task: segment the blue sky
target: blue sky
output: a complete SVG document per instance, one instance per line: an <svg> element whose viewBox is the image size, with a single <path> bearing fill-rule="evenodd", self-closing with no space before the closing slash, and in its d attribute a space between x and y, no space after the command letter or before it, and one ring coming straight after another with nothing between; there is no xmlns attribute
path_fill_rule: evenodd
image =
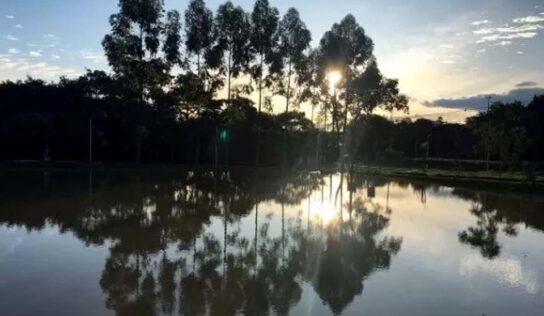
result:
<svg viewBox="0 0 544 316"><path fill-rule="evenodd" d="M345 0L327 1L323 0L293 1L271 1L283 15L289 6L296 6L312 33L315 44L326 30L348 13L352 13L375 41L379 65L386 75L400 79L402 91L411 97L412 115L427 115L440 114L452 108L461 109L470 97L492 94L497 98L519 89L537 89L544 85L544 0ZM109 31L108 16L117 11L117 0L1 0L0 5L0 80L24 78L28 75L52 81L60 75L74 76L83 72L85 68L109 69L100 44L104 34ZM188 0L165 0L167 9L185 10ZM254 1L244 0L235 2L250 11ZM223 0L206 2L214 11ZM458 111L450 116L467 115Z"/></svg>

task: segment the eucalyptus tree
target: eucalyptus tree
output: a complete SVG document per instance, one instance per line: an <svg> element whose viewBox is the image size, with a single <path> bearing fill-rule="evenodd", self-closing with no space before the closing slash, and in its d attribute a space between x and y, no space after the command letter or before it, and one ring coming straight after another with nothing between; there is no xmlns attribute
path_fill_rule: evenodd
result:
<svg viewBox="0 0 544 316"><path fill-rule="evenodd" d="M148 119L147 110L148 101L162 93L162 88L170 79L170 70L179 60L180 37L178 32L181 27L179 15L177 11L168 12L164 22L164 7L163 0L119 0L119 12L110 17L111 32L105 36L102 43L109 63L113 70L116 78L123 84L125 93L125 101L134 102L139 105L133 113L135 126L133 130L136 141L136 161L140 162L141 143L146 133L146 123Z"/></svg>
<svg viewBox="0 0 544 316"><path fill-rule="evenodd" d="M248 49L250 30L250 26L249 17L240 6L234 6L230 0L219 7L215 19L215 25L217 32L217 49L220 57L226 59L226 67L225 71L227 79L227 95L229 107L231 103L231 78L234 77L236 78L247 64L250 58L250 53Z"/></svg>
<svg viewBox="0 0 544 316"><path fill-rule="evenodd" d="M303 65L301 68L301 72L299 75L299 83L301 91L300 98L302 102L309 102L312 107L311 121L314 121L316 107L319 107L320 113L317 114L326 114L326 103L327 105L326 95L328 86L320 72L321 70L319 63L321 59L319 49L313 48L308 52L307 56L303 60Z"/></svg>
<svg viewBox="0 0 544 316"><path fill-rule="evenodd" d="M335 88L338 90L338 98L344 102L343 110L333 106L333 126L335 126L339 135L342 125L344 130L347 124L347 114L355 99L355 92L353 88L353 81L361 75L370 60L372 59L374 46L372 39L368 37L365 31L357 22L353 15L349 14L339 23L335 23L330 30L326 32L320 42L320 57L319 64L321 68L320 74L321 80L326 80L328 74L332 72L338 72L341 77Z"/></svg>
<svg viewBox="0 0 544 316"><path fill-rule="evenodd" d="M295 79L295 86L301 86L300 80L303 79L301 75L304 71L307 64L305 61L305 52L309 47L311 40L311 34L302 20L301 20L299 12L294 8L290 8L280 22L278 27L279 41L279 53L287 67L287 84L283 90L286 100L286 107L285 112L289 112L289 104L292 94L291 80L294 75Z"/></svg>
<svg viewBox="0 0 544 316"><path fill-rule="evenodd" d="M186 50L189 54L196 55L197 74L201 76L202 64L202 60L206 53L210 51L214 42L213 25L213 14L211 10L207 8L205 2L202 0L191 0L185 14Z"/></svg>
<svg viewBox="0 0 544 316"><path fill-rule="evenodd" d="M119 0L119 7L120 11L110 17L111 32L105 36L102 43L110 65L115 73L115 75L133 88L141 102L144 103L152 90L165 84L169 78L169 70L180 60L179 49L181 38L179 34L180 22L179 11L168 11L166 21L163 21L164 13L163 0ZM163 56L158 55L162 49Z"/></svg>
<svg viewBox="0 0 544 316"><path fill-rule="evenodd" d="M261 112L262 106L262 95L265 66L277 66L277 55L274 50L277 46L278 41L277 34L277 30L279 18L279 11L275 8L270 6L268 0L257 0L254 6L253 12L251 14L251 23L250 46L253 53L257 55L257 60L254 66L250 70L252 76L257 82L257 87L259 95L258 106L259 113Z"/></svg>
<svg viewBox="0 0 544 316"><path fill-rule="evenodd" d="M359 75L352 83L352 87L354 92L354 106L350 110L352 117L357 118L364 114L372 114L376 108L380 108L386 111L392 112L396 110L408 112L408 100L406 96L401 94L398 87L398 80L394 79L389 79L384 76L379 69L375 58L372 58L368 64L364 72Z"/></svg>

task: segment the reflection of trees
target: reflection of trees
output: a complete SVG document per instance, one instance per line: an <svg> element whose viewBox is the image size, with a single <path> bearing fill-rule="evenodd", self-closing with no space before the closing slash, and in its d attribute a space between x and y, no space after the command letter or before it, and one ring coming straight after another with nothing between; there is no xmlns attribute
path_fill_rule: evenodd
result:
<svg viewBox="0 0 544 316"><path fill-rule="evenodd" d="M482 256L486 258L494 258L500 254L500 246L497 241L498 225L499 224L496 217L496 212L487 210L481 206L475 205L471 208L470 212L478 218L476 226L467 229L459 233L459 240L463 243L465 243L480 249Z"/></svg>
<svg viewBox="0 0 544 316"><path fill-rule="evenodd" d="M299 233L298 241L302 257L306 259L306 266L303 272L304 277L312 284L322 300L329 305L334 314L340 314L353 300L356 295L360 295L363 291L363 281L377 270L389 268L391 257L400 250L401 240L397 238L385 237L376 237L389 225L389 219L380 206L374 205L358 197L354 202L350 222L335 222L324 229L317 229Z"/></svg>
<svg viewBox="0 0 544 316"><path fill-rule="evenodd" d="M518 233L518 225L522 223L529 227L544 231L544 215L541 211L543 208L542 202L534 201L530 201L506 195L488 193L482 192L478 193L457 189L454 194L475 203L470 211L477 218L476 225L468 228L459 233L459 240L463 243L467 244L480 250L483 257L492 259L500 255L501 247L497 239L500 231L509 236L516 236Z"/></svg>
<svg viewBox="0 0 544 316"><path fill-rule="evenodd" d="M263 223L259 230L258 265L253 259L253 246L249 240L234 233L228 239L229 252L223 261L223 248L219 237L205 233L195 255L195 267L191 270L187 265L188 260L181 257L174 262L163 252L141 260L137 254L131 255L112 253L105 266L101 284L107 296L107 305L121 315L153 315L159 307L162 312L171 313L175 304L175 292L179 283L179 312L185 315L235 315L241 310L246 315L260 315L272 312L278 315L288 315L290 310L302 297L301 280L311 283L318 294L334 313L338 314L353 301L354 297L362 293L364 280L377 270L389 268L392 255L400 251L401 239L376 236L389 224L389 220L376 205L369 211L367 202L357 199L354 203L352 224L337 222L325 228L316 226L308 230L303 230L300 222L290 225L286 258L282 261L282 237L272 238L268 232L269 222Z"/></svg>
<svg viewBox="0 0 544 316"><path fill-rule="evenodd" d="M349 221L336 220L326 227L311 225L304 230L300 221L282 221L282 236L272 238L269 233L270 222L256 223L255 238L244 236L234 226L259 203L270 201L283 205L298 205L318 188L323 178L316 174L265 173L256 177L240 171L220 172L179 172L175 176L147 175L131 176L113 180L94 174L93 188L86 188L72 178L61 191L58 186L44 195L36 194L35 202L6 199L0 206L0 222L39 230L48 224L58 225L62 231L70 231L87 244L110 245L110 252L99 283L106 296L106 305L118 315L145 315L168 314L199 315L260 315L267 314L288 315L292 307L302 298L302 281L311 284L324 302L338 315L361 292L364 280L377 270L388 268L392 257L400 248L401 240L380 236L389 223L388 215L378 206L351 194L355 191L353 178L347 178L350 187ZM213 219L223 220L224 231L212 233L207 230ZM50 183L55 183L54 174Z"/></svg>

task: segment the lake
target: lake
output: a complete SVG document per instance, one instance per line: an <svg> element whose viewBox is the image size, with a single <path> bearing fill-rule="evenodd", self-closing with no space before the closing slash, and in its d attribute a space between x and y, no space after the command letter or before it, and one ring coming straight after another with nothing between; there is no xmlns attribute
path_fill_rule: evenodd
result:
<svg viewBox="0 0 544 316"><path fill-rule="evenodd" d="M227 171L157 169L145 171L3 171L0 175L0 315L528 315L542 315L544 308L544 196L503 191L445 186L432 182L392 179L335 173L294 173L277 169L261 170L234 169Z"/></svg>

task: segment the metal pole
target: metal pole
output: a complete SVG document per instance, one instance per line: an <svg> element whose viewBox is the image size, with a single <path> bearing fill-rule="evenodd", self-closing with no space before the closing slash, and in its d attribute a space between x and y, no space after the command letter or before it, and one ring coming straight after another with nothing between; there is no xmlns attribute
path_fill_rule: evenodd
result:
<svg viewBox="0 0 544 316"><path fill-rule="evenodd" d="M219 135L218 128L216 125L215 136L215 146L214 150L215 162L215 169L217 169L218 165L218 149Z"/></svg>
<svg viewBox="0 0 544 316"><path fill-rule="evenodd" d="M90 118L89 121L89 163L91 166L93 162L92 151L92 118Z"/></svg>

